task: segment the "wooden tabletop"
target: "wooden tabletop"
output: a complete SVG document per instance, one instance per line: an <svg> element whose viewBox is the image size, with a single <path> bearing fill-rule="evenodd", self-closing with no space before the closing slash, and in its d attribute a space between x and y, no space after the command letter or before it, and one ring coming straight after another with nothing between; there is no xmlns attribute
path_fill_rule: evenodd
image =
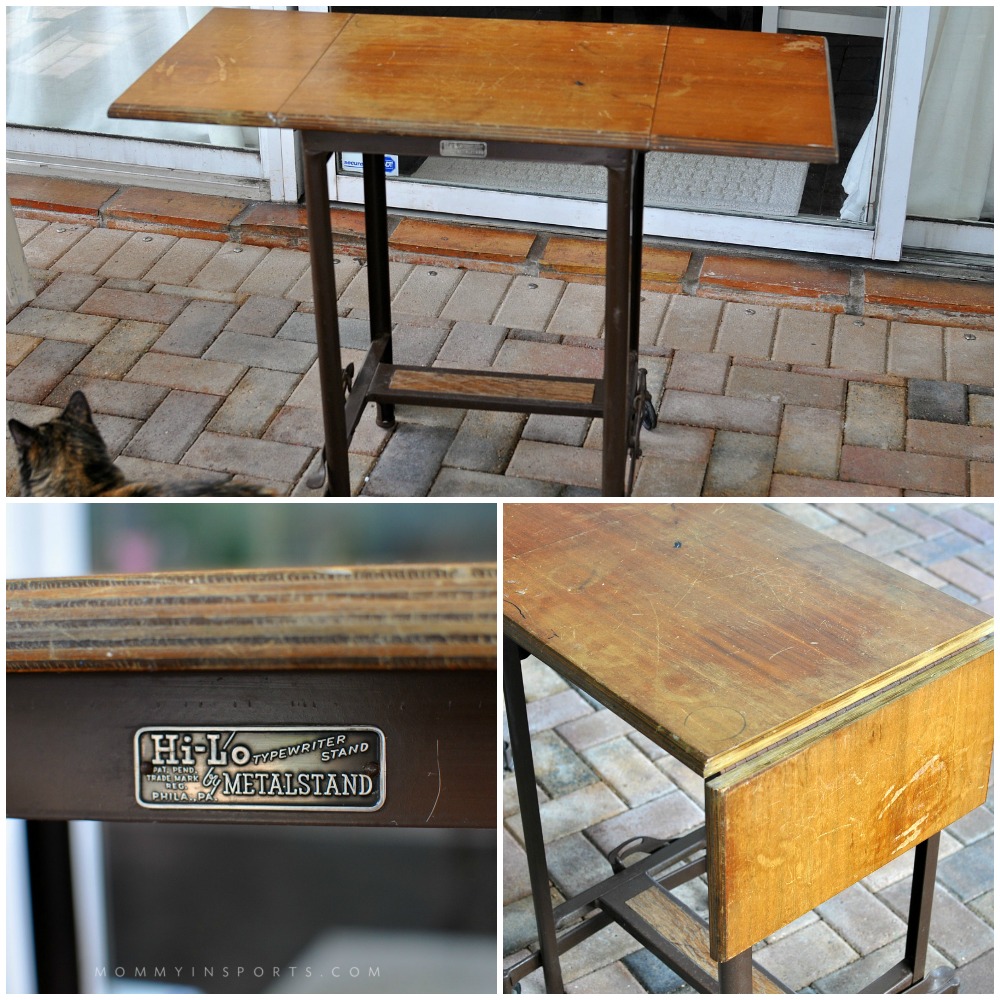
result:
<svg viewBox="0 0 1000 1000"><path fill-rule="evenodd" d="M215 8L110 107L109 116L385 135L399 135L737 155L828 162L838 158L825 41L815 37L632 25L251 10Z"/></svg>
<svg viewBox="0 0 1000 1000"><path fill-rule="evenodd" d="M7 672L102 671L399 670L496 670L496 569L493 564L473 563L182 572L7 581Z"/></svg>
<svg viewBox="0 0 1000 1000"><path fill-rule="evenodd" d="M552 665L702 775L709 776L770 748L955 654L974 656L992 647L992 620L981 612L779 514L756 504L507 504L504 509L504 633Z"/></svg>

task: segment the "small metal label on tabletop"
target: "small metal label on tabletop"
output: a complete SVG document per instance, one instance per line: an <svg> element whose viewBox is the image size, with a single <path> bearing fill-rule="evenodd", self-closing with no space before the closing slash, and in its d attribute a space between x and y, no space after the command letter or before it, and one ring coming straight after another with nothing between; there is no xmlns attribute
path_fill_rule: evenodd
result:
<svg viewBox="0 0 1000 1000"><path fill-rule="evenodd" d="M385 750L383 733L375 727L349 726L325 728L263 727L160 727L146 727L135 733L136 798L140 806L151 808L373 811L381 807L385 798Z"/></svg>

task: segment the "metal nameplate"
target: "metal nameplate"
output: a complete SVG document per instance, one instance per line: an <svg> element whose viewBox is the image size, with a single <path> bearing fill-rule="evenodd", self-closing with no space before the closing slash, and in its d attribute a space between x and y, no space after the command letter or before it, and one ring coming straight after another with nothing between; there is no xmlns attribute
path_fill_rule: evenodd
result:
<svg viewBox="0 0 1000 1000"><path fill-rule="evenodd" d="M440 140L440 156L445 157L480 158L487 158L487 143L478 141Z"/></svg>
<svg viewBox="0 0 1000 1000"><path fill-rule="evenodd" d="M149 808L373 811L382 807L385 797L385 735L376 727L352 726L310 728L282 727L183 727L159 726L140 729L135 735L135 786L138 805Z"/></svg>

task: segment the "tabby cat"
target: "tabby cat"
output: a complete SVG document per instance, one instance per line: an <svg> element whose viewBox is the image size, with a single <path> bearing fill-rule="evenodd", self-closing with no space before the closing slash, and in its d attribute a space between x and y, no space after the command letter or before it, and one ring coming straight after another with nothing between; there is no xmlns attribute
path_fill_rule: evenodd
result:
<svg viewBox="0 0 1000 1000"><path fill-rule="evenodd" d="M8 425L19 455L22 497L91 496L99 497L158 496L274 496L273 492L252 486L242 486L224 482L128 483L123 473L112 462L103 439L94 422L87 399L81 391L75 391L61 415L34 428L12 418Z"/></svg>

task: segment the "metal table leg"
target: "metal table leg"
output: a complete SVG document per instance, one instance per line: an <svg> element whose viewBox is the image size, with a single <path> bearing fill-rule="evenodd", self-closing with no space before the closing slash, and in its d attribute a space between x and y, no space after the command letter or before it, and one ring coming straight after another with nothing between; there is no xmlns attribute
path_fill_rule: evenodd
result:
<svg viewBox="0 0 1000 1000"><path fill-rule="evenodd" d="M322 409L324 424L324 449L326 472L325 495L351 496L344 398L344 384L341 360L328 185L326 171L330 153L304 150L304 172L309 243L314 299Z"/></svg>
<svg viewBox="0 0 1000 1000"><path fill-rule="evenodd" d="M925 976L931 913L940 840L940 832L918 845L915 850L914 871L911 892L904 960L912 971L914 984Z"/></svg>
<svg viewBox="0 0 1000 1000"><path fill-rule="evenodd" d="M633 337L638 338L639 279L641 267L642 170L640 153L628 151L622 166L608 166L608 179L604 369L604 385L605 399L603 435L602 493L606 496L622 496L624 492L626 457L634 378L631 345Z"/></svg>
<svg viewBox="0 0 1000 1000"><path fill-rule="evenodd" d="M369 309L370 338L373 342L385 335L387 343L381 354L381 362L392 365L391 318L391 296L389 282L388 233L385 170L385 158L383 154L363 154L363 176ZM394 405L390 403L377 403L377 422L380 427L391 428L395 426Z"/></svg>
<svg viewBox="0 0 1000 1000"><path fill-rule="evenodd" d="M30 876L32 917L38 993L80 993L78 971L68 823L64 821L45 821L33 820L26 823Z"/></svg>
<svg viewBox="0 0 1000 1000"><path fill-rule="evenodd" d="M503 669L504 691L510 741L535 913L546 993L564 992L549 885L549 881L536 787L520 659L527 655L512 639L503 636Z"/></svg>
<svg viewBox="0 0 1000 1000"><path fill-rule="evenodd" d="M725 994L751 994L753 990L752 976L753 972L751 950L748 949L730 960L719 963L719 992Z"/></svg>

